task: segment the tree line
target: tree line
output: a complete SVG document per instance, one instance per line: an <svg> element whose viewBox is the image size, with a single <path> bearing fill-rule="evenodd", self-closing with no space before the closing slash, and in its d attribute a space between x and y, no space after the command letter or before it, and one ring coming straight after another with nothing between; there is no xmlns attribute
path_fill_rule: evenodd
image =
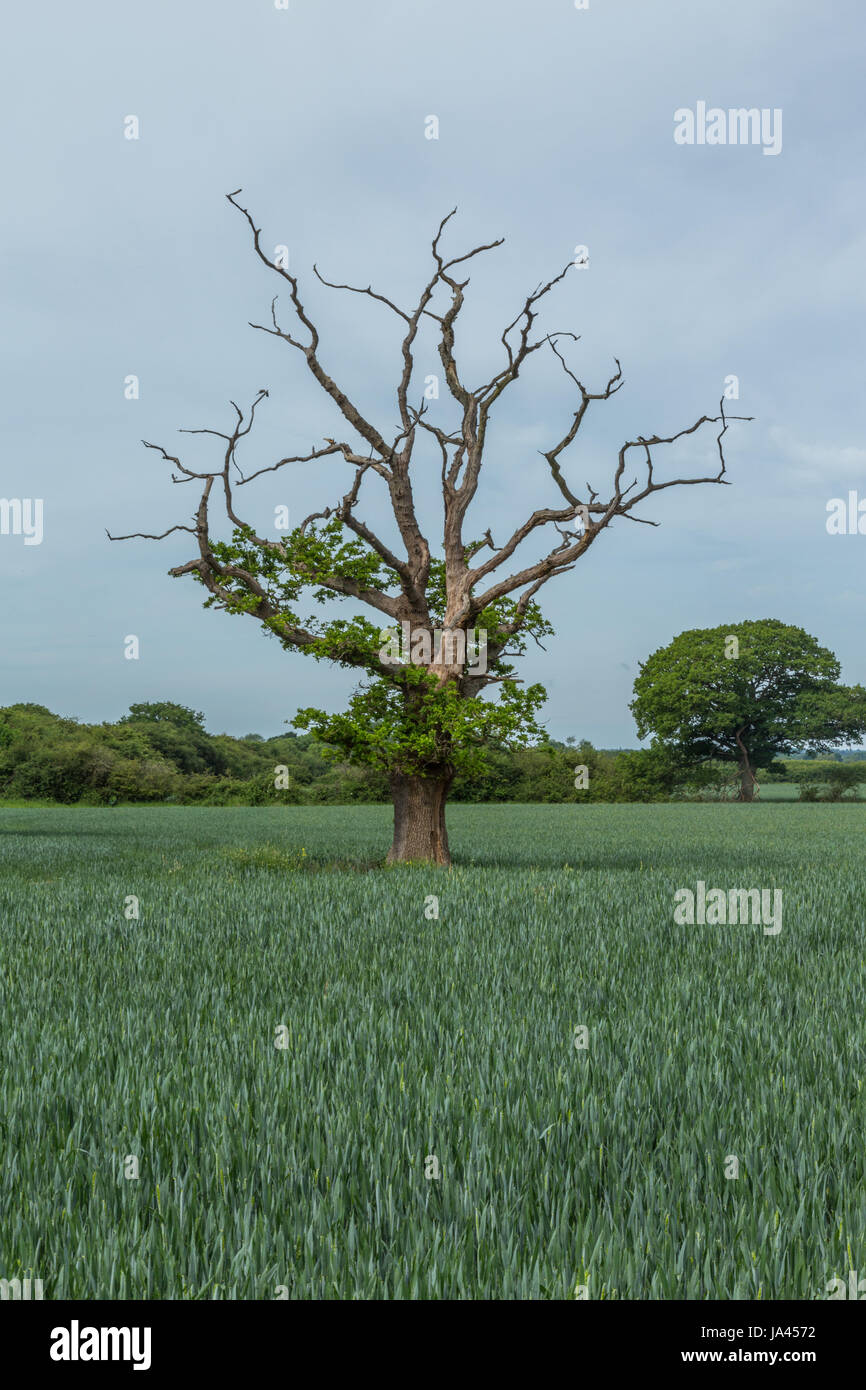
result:
<svg viewBox="0 0 866 1390"><path fill-rule="evenodd" d="M267 739L254 732L240 738L206 732L203 714L170 701L132 704L128 714L114 723L87 724L57 715L40 705L23 703L0 709L0 799L98 806L129 804L271 805L342 804L391 801L386 773L353 764L309 734L288 733ZM714 797L736 794L737 769L718 759L687 767L662 746L641 750L602 750L571 738L564 742L550 739L522 749L489 746L478 768L455 779L453 800L467 802L651 802L683 797ZM836 753L829 759L775 761L762 774L762 780L798 783L801 799L840 799L854 796L866 770L855 758L866 759L866 753Z"/></svg>

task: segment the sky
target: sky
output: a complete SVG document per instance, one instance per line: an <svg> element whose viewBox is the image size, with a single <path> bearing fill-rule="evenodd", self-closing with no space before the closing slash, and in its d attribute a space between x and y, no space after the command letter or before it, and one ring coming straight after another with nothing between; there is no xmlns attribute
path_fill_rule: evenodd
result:
<svg viewBox="0 0 866 1390"><path fill-rule="evenodd" d="M341 435L340 418L290 347L248 325L267 321L277 278L254 257L247 226L224 196L240 187L268 250L286 245L330 373L384 432L395 432L400 322L374 300L322 287L311 271L413 304L430 274L430 240L443 215L456 206L444 243L452 255L504 236L504 245L473 262L456 352L467 379L485 381L502 365L501 333L530 292L587 247L587 261L548 296L537 329L580 334L567 353L574 371L598 390L620 359L626 384L612 400L595 405L563 471L575 486L610 484L620 444L641 434L667 435L716 410L727 380L736 376L739 394L725 409L754 420L732 425L725 439L728 484L668 489L642 508L655 527L614 523L573 570L543 589L543 609L557 634L527 654L519 674L549 691L542 718L553 738L587 738L600 747L637 746L629 702L639 663L682 630L772 617L804 628L841 659L843 681L866 684L866 534L828 534L828 502L866 497L863 376L866 237L862 95L866 25L859 0L718 0L589 0L374 2L351 0L153 0L142 6L48 2L12 9L5 19L0 496L35 521L41 500L42 535L0 508L0 706L27 700L90 723L122 716L133 701L171 700L202 711L211 732L279 734L301 706L342 709L358 676L284 650L253 620L202 609L203 590L166 572L191 557L190 535L112 543L105 533L158 532L191 519L194 484L176 485L148 439L197 468L216 466L217 439L177 434L179 428L223 429L263 386L270 391L240 458L247 472ZM539 452L563 434L575 407L573 389L550 354L538 352L513 386L494 421L468 533L501 541L536 508L561 501ZM251 522L272 529L275 506L288 506L292 524L339 499L351 481L345 464L329 460L265 474L243 498ZM685 112L765 110L774 134L762 143L680 143ZM702 475L713 461L714 436L708 431L656 460L659 476ZM433 549L441 513L437 460L419 449L414 487ZM418 350L417 397L439 365L431 335ZM389 535L384 498L372 488L363 517ZM453 424L445 389L430 418ZM540 542L518 553L526 564L546 553Z"/></svg>

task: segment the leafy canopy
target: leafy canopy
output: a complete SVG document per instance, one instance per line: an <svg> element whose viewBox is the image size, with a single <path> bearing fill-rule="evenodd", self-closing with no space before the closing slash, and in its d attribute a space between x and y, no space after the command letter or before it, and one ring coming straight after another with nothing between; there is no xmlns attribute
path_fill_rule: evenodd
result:
<svg viewBox="0 0 866 1390"><path fill-rule="evenodd" d="M359 614L348 619L322 617L301 611L306 599L321 605L361 593L372 586L385 593L399 590L398 576L361 540L349 538L341 521L333 517L322 524L295 528L279 545L263 550L253 543L247 528L235 528L230 542L212 542L213 553L223 566L240 570L245 576L224 581L233 598L219 602L228 612L245 613L256 607L244 577L252 574L273 615L263 620L265 628L288 649L298 649L295 635L301 628L309 639L299 648L304 654L363 670L367 675L344 713L332 714L316 707L298 710L293 726L310 731L336 755L393 772L419 774L446 761L459 771L472 772L481 767L484 746L514 747L547 737L535 718L547 696L540 683L521 689L508 658L523 655L529 637L537 641L554 631L535 602L523 606L518 631L513 631L519 604L505 595L479 613L474 625L487 633L488 677L500 686L495 702L462 692L453 681L443 683L423 666L407 665L383 671L380 653L393 623L384 616L378 624ZM431 557L425 597L433 629L444 624L447 598L445 562ZM466 546L468 555L482 543ZM204 606L217 602L212 595Z"/></svg>
<svg viewBox="0 0 866 1390"><path fill-rule="evenodd" d="M753 766L767 768L776 756L804 747L823 752L836 745L860 741L866 733L866 690L861 686L846 687L839 684L840 666L836 656L803 630L770 618L683 632L667 646L654 652L640 667L631 707L642 739L651 734L658 743L676 751L686 762L740 757L738 734ZM737 638L738 655L725 655L735 649L730 639Z"/></svg>

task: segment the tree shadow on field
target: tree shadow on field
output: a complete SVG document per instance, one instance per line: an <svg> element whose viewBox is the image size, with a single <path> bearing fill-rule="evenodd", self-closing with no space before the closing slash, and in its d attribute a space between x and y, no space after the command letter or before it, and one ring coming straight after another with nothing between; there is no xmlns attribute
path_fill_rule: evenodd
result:
<svg viewBox="0 0 866 1390"><path fill-rule="evenodd" d="M642 847L632 851L591 851L583 855L578 847L569 855L551 855L544 858L527 854L508 855L492 851L473 853L458 852L453 857L455 868L469 867L499 869L547 871L643 873L700 873L714 874L754 873L757 868L783 872L799 868L803 856L793 845L788 853L767 852L758 844L749 851L739 847L728 851L711 841L699 846Z"/></svg>
<svg viewBox="0 0 866 1390"><path fill-rule="evenodd" d="M0 817L0 837L35 838L54 840L88 838L98 841L109 839L117 839L130 840L130 831L119 828L106 830L82 827L52 827L9 826Z"/></svg>

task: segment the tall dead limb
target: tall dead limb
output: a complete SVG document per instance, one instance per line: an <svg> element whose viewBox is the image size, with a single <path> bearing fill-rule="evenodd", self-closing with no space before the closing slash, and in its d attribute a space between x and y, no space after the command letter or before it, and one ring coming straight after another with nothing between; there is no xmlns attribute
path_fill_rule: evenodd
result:
<svg viewBox="0 0 866 1390"><path fill-rule="evenodd" d="M173 483L201 482L202 488L192 525L176 525L148 540L186 531L196 537L197 555L169 571L175 576L196 573L218 606L247 612L274 630L286 646L313 648L318 634L284 616L276 587L251 568L215 555L209 509L215 483L227 518L261 557L288 560L285 541L258 535L238 512L235 490L284 467L339 456L351 469L351 480L339 501L305 519L301 534L318 521L337 520L381 561L379 583L367 583L292 556L294 575L311 586L366 604L392 623L466 631L491 606L511 601L488 651L488 671L482 675L435 660L429 668L470 696L497 679L496 662L525 625L536 595L553 578L569 571L617 517L653 526L659 523L634 513L648 498L671 487L727 483L723 440L732 421L752 418L726 415L723 399L718 412L670 434L639 435L621 445L607 489L580 488L566 476L567 461L592 404L609 400L624 385L620 362L603 387L591 391L569 365L562 345L578 340L570 331L532 334L543 300L566 276L572 264L533 290L499 336L504 359L487 380L472 387L464 381L456 357L456 331L470 281L460 268L503 243L500 239L447 258L441 244L456 208L442 218L431 243L432 270L413 308L406 309L372 288L330 281L314 266L316 279L328 289L369 297L401 321L396 394L399 427L392 433L377 425L333 379L326 367L319 333L301 297L297 276L263 251L261 230L234 191L226 197L250 227L255 255L288 288L289 328L278 320L276 295L270 303L270 324L250 324L298 353L321 390L331 399L349 437L325 439L322 445L243 473L237 460L238 445L249 435L266 390L259 391L246 414L232 401L236 418L230 433L207 428L182 432L214 436L224 442L221 467L197 472L159 445L142 441L171 465ZM546 347L578 396L570 420L548 449L541 449L559 505L540 505L497 547L488 529L481 544L466 539L467 513L477 495L493 407L518 378L528 359ZM445 612L434 611L430 592L431 546L418 517L412 486L413 455L420 436L432 439L440 464L444 522L439 549L445 560ZM428 402L411 400L420 333L431 324L455 417L449 426L429 420ZM658 480L653 451L696 434L706 426L716 426L718 466L712 473ZM369 477L384 483L402 547L398 554L358 512L363 485ZM355 651L349 643L338 658L388 678L394 675L393 663ZM538 541L542 552L509 569L507 563L527 544Z"/></svg>

